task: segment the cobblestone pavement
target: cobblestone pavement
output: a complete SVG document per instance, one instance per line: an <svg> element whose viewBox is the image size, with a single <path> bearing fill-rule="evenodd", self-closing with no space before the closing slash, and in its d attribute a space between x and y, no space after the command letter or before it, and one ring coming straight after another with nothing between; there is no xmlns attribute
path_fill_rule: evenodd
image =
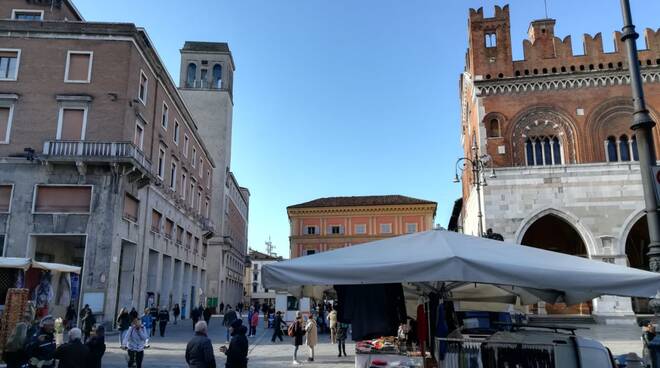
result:
<svg viewBox="0 0 660 368"><path fill-rule="evenodd" d="M190 320L185 320L176 325L170 324L164 338L154 337L151 341L151 348L145 351L144 367L173 368L186 367L184 358L186 345L192 334L192 324ZM291 367L293 347L290 338L284 335L284 342L271 343L270 339L273 330L263 330L263 320L257 332L257 337L250 339L249 368ZM595 338L611 349L614 355L634 352L641 356L640 329L636 326L615 326L589 325L587 330L578 330L578 335ZM347 351L350 355L345 358L338 358L335 345L329 344L329 335L320 335L314 363L303 362L304 367L314 368L327 367L345 368L354 367L353 355L354 345L347 342ZM118 336L107 337L107 351L103 361L103 367L115 368L126 367L126 352L119 348ZM213 342L218 367L224 367L225 361L224 355L218 352L218 347L225 345L225 330L221 325L221 317L215 317L211 319L209 336ZM308 354L307 348L303 346L299 354L299 361L306 361Z"/></svg>

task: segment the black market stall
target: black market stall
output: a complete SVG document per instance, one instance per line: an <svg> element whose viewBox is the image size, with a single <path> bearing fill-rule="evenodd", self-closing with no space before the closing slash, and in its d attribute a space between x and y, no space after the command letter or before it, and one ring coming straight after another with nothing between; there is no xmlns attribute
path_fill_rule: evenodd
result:
<svg viewBox="0 0 660 368"><path fill-rule="evenodd" d="M436 313L430 304L432 295L443 301L450 298L467 301L506 303L518 302L522 304L539 301L572 305L604 295L635 297L651 297L660 286L660 275L649 272L500 241L496 241L439 230L425 232L387 239L294 259L264 266L262 276L264 286L270 289L285 290L299 295L314 296L325 290L336 290L340 303L353 304L340 296L342 288L395 284L414 290L419 295L406 295L406 305L417 304L416 308L405 307L407 314L421 305L430 318ZM375 310L390 301L359 291L353 298ZM379 324L370 319L369 332L380 333L379 329L372 327ZM426 341L418 350L420 354L431 345ZM386 335L389 339L394 324L390 322ZM383 346L390 346L391 340L383 341ZM377 336L366 334L365 339ZM427 320L426 327L430 328L431 324ZM389 314L382 319L392 318Z"/></svg>

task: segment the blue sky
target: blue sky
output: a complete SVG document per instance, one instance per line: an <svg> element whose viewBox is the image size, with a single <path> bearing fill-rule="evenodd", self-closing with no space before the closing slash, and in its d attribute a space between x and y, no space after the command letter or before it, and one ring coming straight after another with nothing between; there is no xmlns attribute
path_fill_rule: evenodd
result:
<svg viewBox="0 0 660 368"><path fill-rule="evenodd" d="M264 250L264 242L270 235L279 253L288 257L288 224L286 206L325 196L386 194L401 194L438 201L437 223L446 226L453 202L461 195L459 186L451 182L456 158L460 157L458 78L463 69L467 44L467 9L485 6L487 16L492 14L494 5L507 3L487 0L171 0L73 0L88 21L131 22L146 28L174 79L178 82L179 50L186 40L229 42L236 63L233 149L232 168L241 184L251 190L249 247ZM557 19L556 36L572 35L575 52L581 53L582 34L603 32L605 51L612 51L612 32L621 28L619 0L548 0L549 17ZM522 59L522 43L530 20L544 17L543 0L510 0L514 59ZM631 0L638 32L647 27L659 28L660 0Z"/></svg>

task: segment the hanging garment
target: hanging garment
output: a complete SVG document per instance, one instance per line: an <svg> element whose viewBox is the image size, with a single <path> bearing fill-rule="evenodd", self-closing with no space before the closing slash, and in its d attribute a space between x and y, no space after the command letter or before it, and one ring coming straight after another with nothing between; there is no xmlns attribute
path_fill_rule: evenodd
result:
<svg viewBox="0 0 660 368"><path fill-rule="evenodd" d="M427 319L425 309L423 304L419 304L417 308L417 336L421 352L423 358L425 355L425 351L426 343L428 340L428 330Z"/></svg>
<svg viewBox="0 0 660 368"><path fill-rule="evenodd" d="M438 304L437 313L437 323L436 327L435 336L441 338L446 338L449 333L449 329L447 323L445 319L445 312L443 303L442 302ZM443 360L447 351L447 342L441 341L439 345L439 351L435 352L439 360Z"/></svg>
<svg viewBox="0 0 660 368"><path fill-rule="evenodd" d="M71 290L69 277L69 273L62 272L59 276L57 297L56 298L56 304L66 306L70 304L71 300L70 296L71 294Z"/></svg>

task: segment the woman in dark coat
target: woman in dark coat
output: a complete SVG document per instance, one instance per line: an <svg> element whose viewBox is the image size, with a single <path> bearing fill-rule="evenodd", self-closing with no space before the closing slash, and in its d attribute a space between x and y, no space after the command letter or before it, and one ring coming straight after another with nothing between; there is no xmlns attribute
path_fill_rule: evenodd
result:
<svg viewBox="0 0 660 368"><path fill-rule="evenodd" d="M87 367L92 368L102 368L102 358L106 350L105 339L104 332L105 334L105 329L103 325L98 325L92 332L92 336L87 340L86 345L89 350L89 356L88 363Z"/></svg>
<svg viewBox="0 0 660 368"><path fill-rule="evenodd" d="M294 347L293 358L293 365L298 365L301 363L297 359L297 354L300 346L303 345L303 337L305 334L305 328L301 312L297 312L295 321L293 322L292 331L293 343Z"/></svg>
<svg viewBox="0 0 660 368"><path fill-rule="evenodd" d="M232 337L228 348L221 347L221 352L224 352L227 357L225 368L247 368L248 340L246 336L247 328L242 325L242 319L236 319L231 325L231 335Z"/></svg>

